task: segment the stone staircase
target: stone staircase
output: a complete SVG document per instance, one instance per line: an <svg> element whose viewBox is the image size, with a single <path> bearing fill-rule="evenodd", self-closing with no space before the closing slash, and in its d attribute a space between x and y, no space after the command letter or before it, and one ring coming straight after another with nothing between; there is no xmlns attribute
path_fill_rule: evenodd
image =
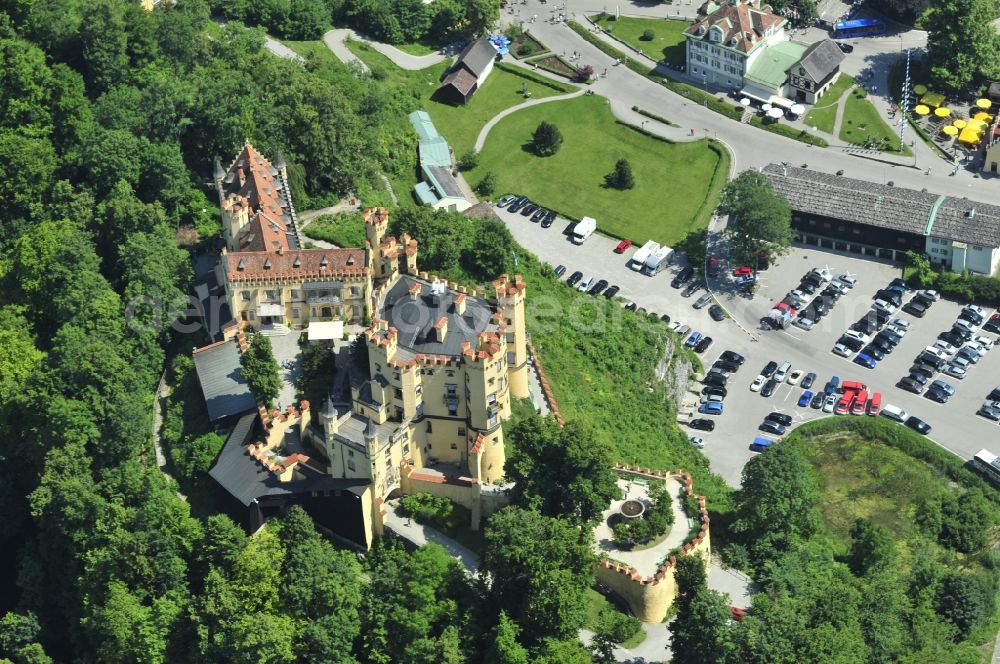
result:
<svg viewBox="0 0 1000 664"><path fill-rule="evenodd" d="M290 329L282 323L273 323L271 324L262 325L259 332L265 336L272 337L289 335Z"/></svg>

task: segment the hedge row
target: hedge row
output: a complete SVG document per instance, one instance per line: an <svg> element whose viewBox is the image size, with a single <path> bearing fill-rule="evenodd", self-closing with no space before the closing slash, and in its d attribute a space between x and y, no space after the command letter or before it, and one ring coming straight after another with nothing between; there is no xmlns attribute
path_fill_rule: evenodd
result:
<svg viewBox="0 0 1000 664"><path fill-rule="evenodd" d="M673 127L679 127L681 126L664 117L633 105L632 110L637 113L644 116Z"/></svg>
<svg viewBox="0 0 1000 664"><path fill-rule="evenodd" d="M495 66L497 68L535 83L545 86L562 93L567 93L571 92L576 88L565 85L534 73L523 68L502 62L498 62Z"/></svg>

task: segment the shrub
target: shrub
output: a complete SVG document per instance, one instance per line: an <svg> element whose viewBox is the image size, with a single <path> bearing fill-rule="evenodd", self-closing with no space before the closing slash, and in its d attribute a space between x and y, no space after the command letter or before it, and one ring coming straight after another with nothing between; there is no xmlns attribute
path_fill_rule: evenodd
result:
<svg viewBox="0 0 1000 664"><path fill-rule="evenodd" d="M542 156L549 156L557 153L563 141L563 136L556 125L546 122L541 122L537 127L533 136L533 142L536 153Z"/></svg>
<svg viewBox="0 0 1000 664"><path fill-rule="evenodd" d="M655 483L650 485L648 496L650 500L642 517L620 522L613 527L614 541L622 547L645 544L664 534L668 531L674 520L671 497L662 483Z"/></svg>
<svg viewBox="0 0 1000 664"><path fill-rule="evenodd" d="M479 162L479 153L473 150L470 150L462 155L459 159L457 163L459 170L464 171L471 170L477 167Z"/></svg>
<svg viewBox="0 0 1000 664"><path fill-rule="evenodd" d="M585 65L585 66L578 68L574 80L578 82L585 83L590 81L594 76L594 68L590 65Z"/></svg>
<svg viewBox="0 0 1000 664"><path fill-rule="evenodd" d="M534 51L534 45L530 42L524 42L518 49L518 54L522 56L527 56L531 55Z"/></svg>
<svg viewBox="0 0 1000 664"><path fill-rule="evenodd" d="M481 195L486 196L492 195L496 187L496 176L492 171L488 171L476 186L476 192Z"/></svg>
<svg viewBox="0 0 1000 664"><path fill-rule="evenodd" d="M640 40L645 41L652 41L655 37L654 31L650 29L645 29L640 38Z"/></svg>
<svg viewBox="0 0 1000 664"><path fill-rule="evenodd" d="M427 493L417 493L401 499L400 504L405 514L420 523L446 530L456 529L464 525L462 513L453 502L446 498L440 497Z"/></svg>

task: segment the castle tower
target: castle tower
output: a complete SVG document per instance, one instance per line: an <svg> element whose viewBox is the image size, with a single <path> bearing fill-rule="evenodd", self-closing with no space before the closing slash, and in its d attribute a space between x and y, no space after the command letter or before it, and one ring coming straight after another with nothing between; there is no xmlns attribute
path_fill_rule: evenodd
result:
<svg viewBox="0 0 1000 664"><path fill-rule="evenodd" d="M526 340L526 326L524 308L526 286L520 274L511 276L505 274L492 283L496 290L498 303L507 326L507 333L513 333L513 341L508 343L508 359L513 352L513 359L509 359L508 368L511 396L518 398L529 398Z"/></svg>

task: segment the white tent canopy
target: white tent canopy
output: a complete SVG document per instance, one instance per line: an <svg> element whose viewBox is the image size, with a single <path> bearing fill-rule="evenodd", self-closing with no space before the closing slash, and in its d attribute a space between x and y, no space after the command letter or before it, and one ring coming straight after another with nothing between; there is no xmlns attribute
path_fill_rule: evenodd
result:
<svg viewBox="0 0 1000 664"><path fill-rule="evenodd" d="M341 339L343 335L343 321L330 321L326 322L310 322L308 328L308 339L312 342L324 340L332 340Z"/></svg>
<svg viewBox="0 0 1000 664"><path fill-rule="evenodd" d="M767 113L769 117L776 119L781 118L784 114L781 108L773 107Z"/></svg>
<svg viewBox="0 0 1000 664"><path fill-rule="evenodd" d="M793 115L800 116L804 113L805 109L804 105L798 104L794 104L789 110Z"/></svg>

